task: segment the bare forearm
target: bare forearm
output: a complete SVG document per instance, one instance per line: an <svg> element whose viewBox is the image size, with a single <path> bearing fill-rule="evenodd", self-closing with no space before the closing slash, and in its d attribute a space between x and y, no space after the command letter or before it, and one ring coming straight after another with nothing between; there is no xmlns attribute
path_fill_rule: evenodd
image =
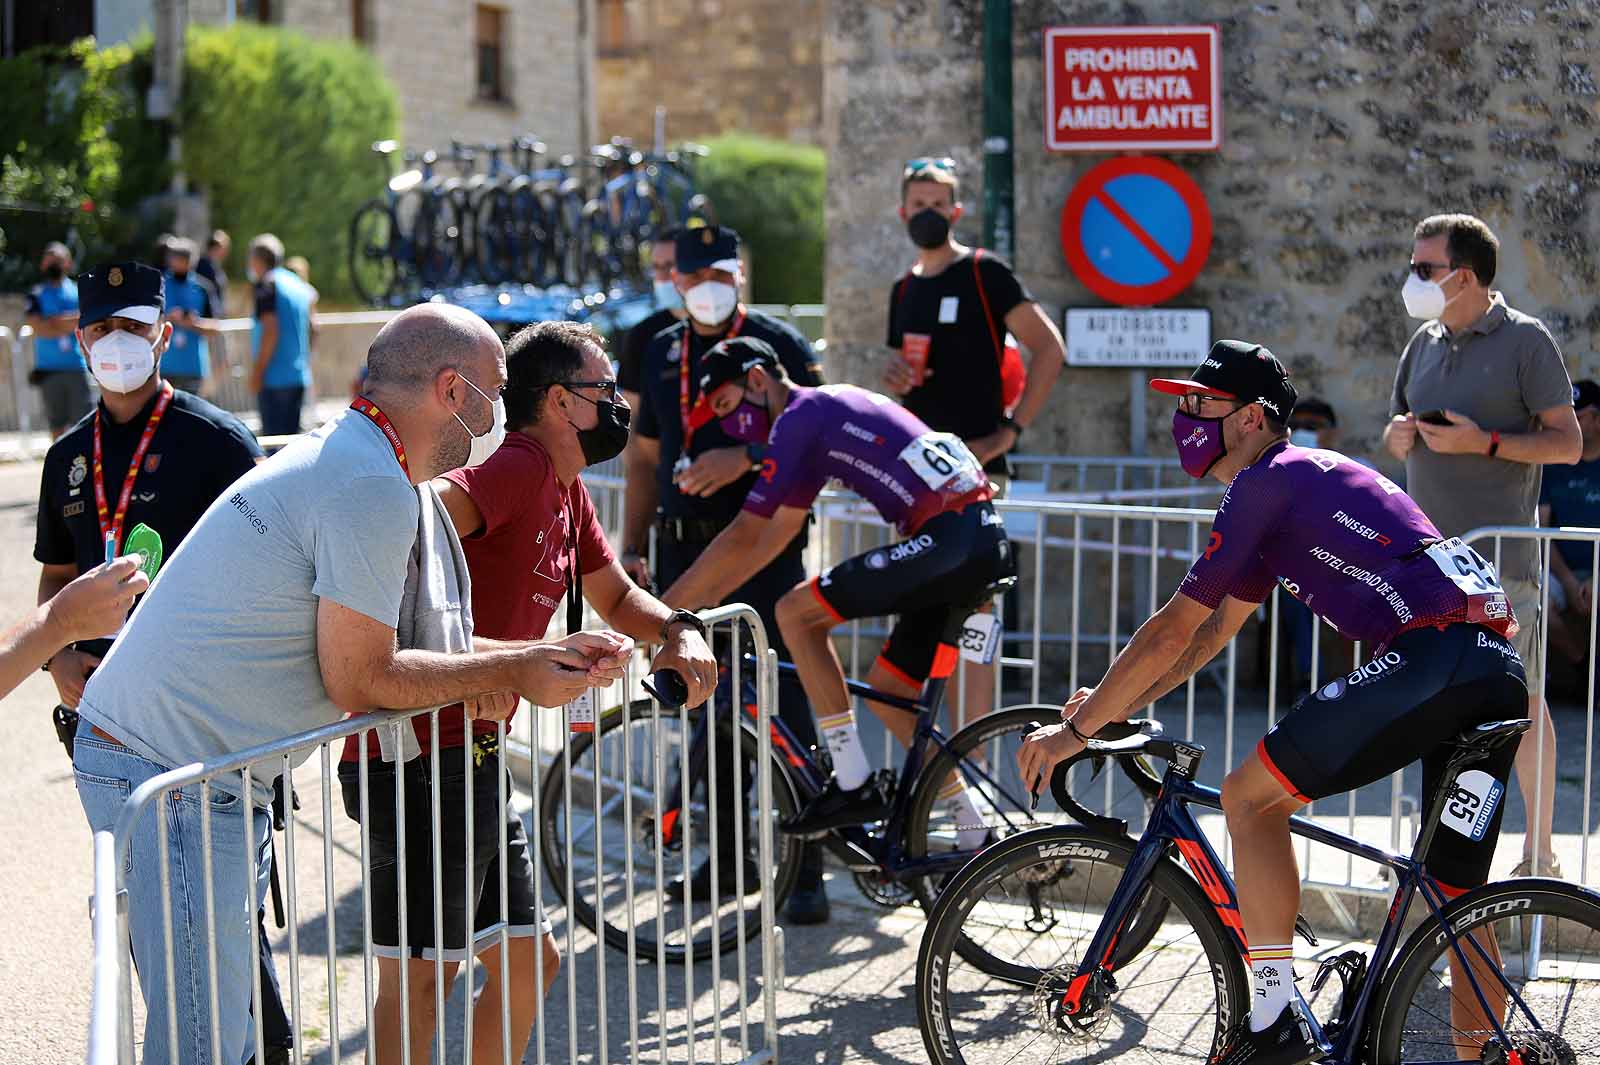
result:
<svg viewBox="0 0 1600 1065"><path fill-rule="evenodd" d="M1039 415L1047 401L1050 393L1062 371L1065 355L1059 337L1055 337L1051 344L1039 350L1030 352L1025 389L1014 414L1014 420L1024 427L1031 425Z"/></svg>
<svg viewBox="0 0 1600 1065"><path fill-rule="evenodd" d="M644 590L635 586L608 612L602 616L609 627L641 642L656 643L660 641L662 627L673 611L657 598Z"/></svg>
<svg viewBox="0 0 1600 1065"><path fill-rule="evenodd" d="M1102 681L1073 719L1078 729L1085 734L1091 734L1108 723L1128 719L1134 710L1148 702L1147 693L1160 689L1161 694L1187 679L1210 655L1200 659L1165 688L1160 687L1192 659L1193 641L1178 646L1166 633L1158 615L1142 625L1115 660ZM1178 663L1169 670L1164 666L1170 662Z"/></svg>
<svg viewBox="0 0 1600 1065"><path fill-rule="evenodd" d="M1196 632L1188 647L1176 658L1170 669L1133 701L1115 720L1125 720L1139 710L1152 704L1184 683L1215 657L1218 652L1227 644L1229 637L1223 630L1219 614L1213 614Z"/></svg>
<svg viewBox="0 0 1600 1065"><path fill-rule="evenodd" d="M359 707L341 706L349 712L377 709L403 710L444 705L492 691L515 690L517 653L509 648L469 654L453 654L416 650L399 651L371 671Z"/></svg>
<svg viewBox="0 0 1600 1065"><path fill-rule="evenodd" d="M40 605L25 619L0 635L0 696L7 694L35 671L67 642L54 623L48 606Z"/></svg>
<svg viewBox="0 0 1600 1065"><path fill-rule="evenodd" d="M1496 457L1529 464L1569 464L1581 457L1581 437L1556 428L1540 428L1528 433L1502 434ZM1488 450L1488 434L1485 433L1484 452Z"/></svg>
<svg viewBox="0 0 1600 1065"><path fill-rule="evenodd" d="M723 530L663 597L666 602L678 607L694 610L719 605L725 597L773 560L782 549L783 544L766 542L775 538L761 536L759 531L744 522L737 521Z"/></svg>

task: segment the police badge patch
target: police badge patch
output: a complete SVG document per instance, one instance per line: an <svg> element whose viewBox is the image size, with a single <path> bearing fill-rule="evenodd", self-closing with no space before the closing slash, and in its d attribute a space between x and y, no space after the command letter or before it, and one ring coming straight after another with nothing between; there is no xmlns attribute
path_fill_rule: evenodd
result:
<svg viewBox="0 0 1600 1065"><path fill-rule="evenodd" d="M72 462L67 477L69 487L76 489L82 484L87 476L87 460L85 456L77 455Z"/></svg>

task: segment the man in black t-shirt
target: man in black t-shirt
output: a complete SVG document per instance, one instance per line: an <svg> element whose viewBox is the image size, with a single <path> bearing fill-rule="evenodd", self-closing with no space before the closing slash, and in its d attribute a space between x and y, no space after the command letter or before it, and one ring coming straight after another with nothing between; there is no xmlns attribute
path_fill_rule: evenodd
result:
<svg viewBox="0 0 1600 1065"><path fill-rule="evenodd" d="M1066 359L1059 330L1004 261L980 249L966 247L955 240L950 228L964 214L954 160L922 158L909 161L902 172L902 201L898 212L918 253L916 262L890 290L887 344L894 350L884 370L883 385L932 429L961 436L1003 494L1009 473L1006 455L1016 448L1024 429L1038 417ZM993 710L994 667L967 663L957 712L964 722L976 720ZM1029 355L1025 371L1012 336Z"/></svg>
<svg viewBox="0 0 1600 1065"><path fill-rule="evenodd" d="M682 298L673 281L673 273L676 261L675 245L679 229L672 227L655 237L651 244L651 262L654 299L657 309L628 330L618 350L617 380L619 389L631 408L638 411L640 404L642 363L648 346L657 334L685 319L686 315Z"/></svg>
<svg viewBox="0 0 1600 1065"><path fill-rule="evenodd" d="M656 588L669 588L740 511L764 456L765 446L747 445L725 434L699 389L700 361L717 342L733 335L760 338L773 348L792 380L808 387L822 384L820 367L807 340L791 325L744 306L738 296L742 280L737 233L725 227L709 226L681 231L676 242L673 280L685 304L687 317L654 336L646 348L639 377L640 397L626 454L626 490L622 564L631 573L641 573L652 524L656 527ZM782 660L791 660L780 636L775 614L777 599L805 579L803 532L778 557L726 600L751 604L762 617L770 642ZM820 852L809 843L786 914L795 923L816 923L827 918L827 901L822 889ZM799 684L787 675L779 680L779 712L803 744L816 744L815 724ZM719 798L719 817L732 818L731 771L718 776L726 789ZM709 861L695 873L695 895L710 897ZM726 859L720 863L723 895L733 891L734 865ZM734 835L730 825L718 833L724 846L731 846Z"/></svg>

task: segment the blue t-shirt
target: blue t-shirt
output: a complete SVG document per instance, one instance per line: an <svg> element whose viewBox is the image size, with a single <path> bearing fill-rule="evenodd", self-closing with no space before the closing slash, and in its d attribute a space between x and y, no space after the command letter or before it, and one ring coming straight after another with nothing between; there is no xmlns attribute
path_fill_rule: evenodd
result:
<svg viewBox="0 0 1600 1065"><path fill-rule="evenodd" d="M252 331L252 351L259 354L262 314L275 315L278 331L276 345L265 370L262 384L268 389L310 387L312 380L310 368L310 317L314 290L291 271L278 266L258 281L255 292L255 321Z"/></svg>
<svg viewBox="0 0 1600 1065"><path fill-rule="evenodd" d="M35 368L41 371L86 371L87 367L74 332L52 338L35 337ZM58 282L42 283L30 289L26 313L47 318L79 309L78 290L75 282L68 278Z"/></svg>
<svg viewBox="0 0 1600 1065"><path fill-rule="evenodd" d="M162 359L163 375L204 378L209 374L208 342L202 333L174 324L172 339ZM181 281L169 271L165 277L165 303L167 311L183 309L203 318L214 318L215 297L208 281L193 273L187 274Z"/></svg>
<svg viewBox="0 0 1600 1065"><path fill-rule="evenodd" d="M1569 465L1549 465L1544 467L1539 504L1551 506L1551 524L1558 526L1600 527L1600 459ZM1556 545L1569 567L1576 571L1587 572L1593 568L1593 547L1588 542L1558 541Z"/></svg>

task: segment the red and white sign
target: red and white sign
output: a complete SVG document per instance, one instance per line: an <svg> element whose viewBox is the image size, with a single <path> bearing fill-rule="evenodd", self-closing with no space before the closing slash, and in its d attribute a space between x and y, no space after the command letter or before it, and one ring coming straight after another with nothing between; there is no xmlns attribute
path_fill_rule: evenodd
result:
<svg viewBox="0 0 1600 1065"><path fill-rule="evenodd" d="M1045 88L1046 148L1055 151L1206 151L1218 149L1221 139L1220 33L1216 26L1142 26L1138 27L1052 27L1045 31Z"/></svg>

